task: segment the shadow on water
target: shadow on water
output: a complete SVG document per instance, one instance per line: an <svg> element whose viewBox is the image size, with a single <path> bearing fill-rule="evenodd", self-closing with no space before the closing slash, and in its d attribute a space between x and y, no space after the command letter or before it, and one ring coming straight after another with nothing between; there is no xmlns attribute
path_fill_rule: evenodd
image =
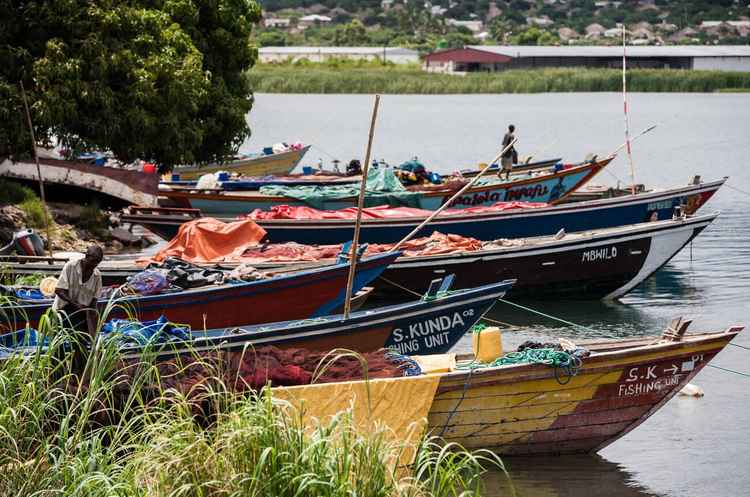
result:
<svg viewBox="0 0 750 497"><path fill-rule="evenodd" d="M486 497L576 497L585 496L630 497L658 497L633 481L634 477L619 465L596 455L581 455L579 456L545 457L524 457L502 458L511 478L498 471L488 472L484 477Z"/></svg>

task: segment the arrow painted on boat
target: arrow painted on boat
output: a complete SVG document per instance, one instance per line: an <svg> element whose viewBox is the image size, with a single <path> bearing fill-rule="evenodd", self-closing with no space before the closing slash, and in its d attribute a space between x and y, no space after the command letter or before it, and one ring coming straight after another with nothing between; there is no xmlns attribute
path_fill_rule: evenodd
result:
<svg viewBox="0 0 750 497"><path fill-rule="evenodd" d="M671 368L664 368L664 373L671 372L672 375L676 375L679 370L679 367L673 364Z"/></svg>

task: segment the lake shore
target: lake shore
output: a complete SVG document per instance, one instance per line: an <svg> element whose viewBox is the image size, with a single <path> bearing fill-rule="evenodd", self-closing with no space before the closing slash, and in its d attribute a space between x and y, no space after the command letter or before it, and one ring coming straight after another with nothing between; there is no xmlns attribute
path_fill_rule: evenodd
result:
<svg viewBox="0 0 750 497"><path fill-rule="evenodd" d="M317 94L495 94L573 92L605 92L622 91L622 73L620 69L579 69L557 68L526 70L511 70L495 73L470 73L462 76L424 72L417 64L402 66L334 61L329 63L259 64L245 74L255 93ZM750 72L696 71L657 69L634 69L628 71L628 90L634 92L704 92L750 91Z"/></svg>

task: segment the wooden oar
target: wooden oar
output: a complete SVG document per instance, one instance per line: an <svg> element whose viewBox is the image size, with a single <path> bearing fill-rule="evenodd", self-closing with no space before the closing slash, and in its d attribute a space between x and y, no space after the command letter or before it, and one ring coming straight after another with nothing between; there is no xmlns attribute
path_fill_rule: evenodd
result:
<svg viewBox="0 0 750 497"><path fill-rule="evenodd" d="M350 254L350 265L347 282L344 304L344 319L348 319L350 314L351 306L351 299L354 276L356 271L357 257L358 247L360 235L362 211L364 205L364 201L366 189L366 184L369 168L374 129L376 121L380 98L380 95L376 95L375 98L366 152L365 161L363 165L362 176L358 201L357 217L356 217L354 234Z"/></svg>
<svg viewBox="0 0 750 497"><path fill-rule="evenodd" d="M52 257L52 241L49 216L47 208L44 185L41 172L40 165L36 149L36 143L31 116L23 83L23 81L20 81L21 90L32 143L32 149L36 164L40 191L40 195L43 205L45 225L46 229L48 246L47 247L49 256Z"/></svg>
<svg viewBox="0 0 750 497"><path fill-rule="evenodd" d="M473 179L458 191L448 200L419 225L387 252L396 251L406 242L410 239L426 225L428 224L452 203L457 198L474 185L490 167L482 169ZM502 158L503 154L513 146L517 140L515 137L489 164L493 164Z"/></svg>

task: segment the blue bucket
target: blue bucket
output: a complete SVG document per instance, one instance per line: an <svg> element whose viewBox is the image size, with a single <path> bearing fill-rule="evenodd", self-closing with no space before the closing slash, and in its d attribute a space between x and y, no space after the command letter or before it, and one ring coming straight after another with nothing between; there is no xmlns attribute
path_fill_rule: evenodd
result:
<svg viewBox="0 0 750 497"><path fill-rule="evenodd" d="M218 181L223 182L228 181L229 179L229 173L227 172L222 172L218 173Z"/></svg>
<svg viewBox="0 0 750 497"><path fill-rule="evenodd" d="M313 173L313 168L310 166L303 166L303 174L306 175L312 175Z"/></svg>
<svg viewBox="0 0 750 497"><path fill-rule="evenodd" d="M176 173L172 173L171 176L171 181L174 182L180 181L180 174Z"/></svg>
<svg viewBox="0 0 750 497"><path fill-rule="evenodd" d="M263 153L266 155L272 155L273 153L273 148L271 147L264 147L263 149Z"/></svg>

